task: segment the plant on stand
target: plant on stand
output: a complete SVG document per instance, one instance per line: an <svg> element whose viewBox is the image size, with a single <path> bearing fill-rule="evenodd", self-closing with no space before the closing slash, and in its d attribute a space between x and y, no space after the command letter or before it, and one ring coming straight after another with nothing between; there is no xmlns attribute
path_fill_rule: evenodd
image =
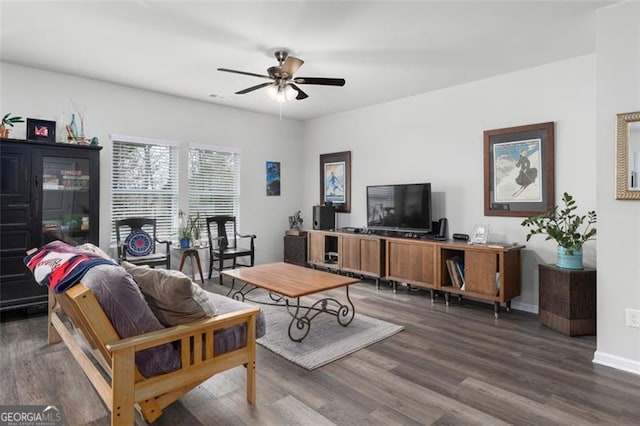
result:
<svg viewBox="0 0 640 426"><path fill-rule="evenodd" d="M597 216L595 211L590 211L585 215L576 214L577 206L572 196L565 192L562 198L565 208L559 210L558 206L541 215L530 217L522 221L521 225L530 229L526 237L527 242L535 234L546 234L545 240L554 240L558 243L557 256L557 266L566 269L583 269L582 254L582 248L584 243L590 240L594 240L597 232L595 226Z"/></svg>
<svg viewBox="0 0 640 426"><path fill-rule="evenodd" d="M11 116L10 112L3 116L0 126L0 138L8 138L10 130L12 130L7 127L13 127L15 123L19 123L24 122L23 118L19 116Z"/></svg>
<svg viewBox="0 0 640 426"><path fill-rule="evenodd" d="M190 247L193 234L192 224L188 216L187 217L181 209L179 212L179 234L180 248L186 249Z"/></svg>
<svg viewBox="0 0 640 426"><path fill-rule="evenodd" d="M198 211L195 216L188 215L188 223L191 228L192 232L192 237L194 241L194 245L200 245L201 233L200 215Z"/></svg>

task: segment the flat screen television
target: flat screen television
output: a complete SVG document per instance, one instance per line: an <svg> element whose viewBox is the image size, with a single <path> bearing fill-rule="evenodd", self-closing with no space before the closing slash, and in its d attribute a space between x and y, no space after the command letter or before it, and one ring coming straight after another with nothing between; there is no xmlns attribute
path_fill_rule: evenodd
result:
<svg viewBox="0 0 640 426"><path fill-rule="evenodd" d="M422 183L420 184L408 184L386 185L367 186L367 227L372 229L423 232L427 233L432 231L431 183Z"/></svg>

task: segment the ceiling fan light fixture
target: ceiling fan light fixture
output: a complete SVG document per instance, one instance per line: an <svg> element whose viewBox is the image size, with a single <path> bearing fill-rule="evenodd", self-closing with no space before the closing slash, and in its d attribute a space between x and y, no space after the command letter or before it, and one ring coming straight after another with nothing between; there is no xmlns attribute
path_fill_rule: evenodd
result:
<svg viewBox="0 0 640 426"><path fill-rule="evenodd" d="M265 92L267 96L273 100L277 100L276 99L278 92L278 86L274 84L267 87L266 86Z"/></svg>
<svg viewBox="0 0 640 426"><path fill-rule="evenodd" d="M265 89L265 93L273 100L279 103L282 103L296 99L298 91L289 85L285 85L284 87L277 86L276 84L269 86Z"/></svg>

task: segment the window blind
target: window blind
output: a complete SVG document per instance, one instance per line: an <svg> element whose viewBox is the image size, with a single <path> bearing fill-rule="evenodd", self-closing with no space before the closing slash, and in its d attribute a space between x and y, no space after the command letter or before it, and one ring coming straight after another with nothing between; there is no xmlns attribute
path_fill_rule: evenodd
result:
<svg viewBox="0 0 640 426"><path fill-rule="evenodd" d="M225 215L236 216L238 229L241 229L239 225L240 209L240 153L227 148L193 147L189 147L189 169L188 176L189 198L189 205L188 214L194 216L199 213L202 232L202 238L206 238L206 217L217 215ZM230 228L227 232L233 232Z"/></svg>
<svg viewBox="0 0 640 426"><path fill-rule="evenodd" d="M130 217L146 217L155 218L157 222L157 234L159 239L171 239L175 236L174 221L178 214L178 176L177 172L178 162L178 146L167 145L150 142L146 143L141 140L129 141L113 140L112 185L112 217L113 221ZM115 227L112 225L111 241L115 242Z"/></svg>

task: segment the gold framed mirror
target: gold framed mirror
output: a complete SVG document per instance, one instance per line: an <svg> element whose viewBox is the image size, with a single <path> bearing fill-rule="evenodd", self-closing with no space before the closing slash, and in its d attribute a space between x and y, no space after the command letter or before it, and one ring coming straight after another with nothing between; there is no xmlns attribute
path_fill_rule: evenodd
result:
<svg viewBox="0 0 640 426"><path fill-rule="evenodd" d="M617 114L616 131L616 199L629 199L640 200L640 112L634 112Z"/></svg>

